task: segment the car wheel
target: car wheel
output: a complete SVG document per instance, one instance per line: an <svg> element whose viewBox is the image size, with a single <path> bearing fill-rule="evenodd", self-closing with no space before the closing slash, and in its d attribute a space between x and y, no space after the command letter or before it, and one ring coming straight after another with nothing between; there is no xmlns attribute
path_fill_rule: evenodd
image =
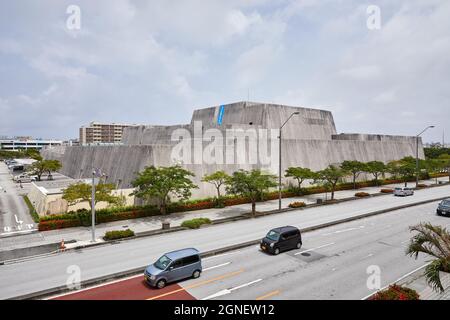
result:
<svg viewBox="0 0 450 320"><path fill-rule="evenodd" d="M156 285L157 287L157 288L161 289L165 287L166 283L167 282L163 279L162 279L158 281Z"/></svg>
<svg viewBox="0 0 450 320"><path fill-rule="evenodd" d="M302 247L302 243L300 242L298 242L296 246L297 249L300 249Z"/></svg>
<svg viewBox="0 0 450 320"><path fill-rule="evenodd" d="M200 277L201 272L199 270L195 270L193 273L192 277L195 279Z"/></svg>
<svg viewBox="0 0 450 320"><path fill-rule="evenodd" d="M277 255L280 253L279 247L278 249L277 247L274 251L274 254Z"/></svg>

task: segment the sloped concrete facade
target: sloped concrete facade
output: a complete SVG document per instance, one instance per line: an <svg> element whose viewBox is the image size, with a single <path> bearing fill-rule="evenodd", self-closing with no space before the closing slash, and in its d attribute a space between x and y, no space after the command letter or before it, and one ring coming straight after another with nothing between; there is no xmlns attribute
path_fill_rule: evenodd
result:
<svg viewBox="0 0 450 320"><path fill-rule="evenodd" d="M166 166L178 163L195 173L194 181L200 188L193 191L193 197L215 196L215 190L211 185L201 182L201 176L220 170L231 173L239 169L263 168L277 174L279 149L278 142L279 127L294 112L300 113L291 118L282 131L282 170L292 166L308 167L314 170L320 170L331 164L336 164L346 160L357 160L365 162L375 160L386 162L409 156L415 156L416 144L416 137L359 134L337 134L333 117L329 111L270 104L247 102L241 102L195 110L190 124L175 126L141 126L124 129L123 145L111 146L60 146L47 149L41 152L45 158L61 160L63 166L62 173L73 178L85 178L90 176L93 167L100 168L108 175L108 182L115 183L121 188L128 188L137 173L149 165ZM250 138L253 134L259 139L256 147L258 158L253 158ZM186 144L181 159L174 156L174 152L182 141ZM424 158L422 143L419 139L419 157ZM243 136L244 149L235 148ZM211 132L222 137L210 137ZM222 152L223 158L215 157ZM181 140L180 132L185 135ZM216 148L211 148L214 141Z"/></svg>

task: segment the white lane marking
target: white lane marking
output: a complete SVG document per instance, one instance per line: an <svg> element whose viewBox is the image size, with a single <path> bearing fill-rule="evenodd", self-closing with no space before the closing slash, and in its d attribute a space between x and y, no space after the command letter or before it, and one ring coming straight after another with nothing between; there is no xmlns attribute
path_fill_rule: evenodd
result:
<svg viewBox="0 0 450 320"><path fill-rule="evenodd" d="M202 271L206 271L214 269L225 266L230 264L232 262L228 262L214 266L202 269L204 270Z"/></svg>
<svg viewBox="0 0 450 320"><path fill-rule="evenodd" d="M351 231L358 230L365 228L365 226L359 226L361 227L347 228L349 229L340 230L329 233L323 234L324 236L329 235L342 233Z"/></svg>
<svg viewBox="0 0 450 320"><path fill-rule="evenodd" d="M371 257L375 255L372 253L370 253L370 254L362 258L361 260L363 260Z"/></svg>
<svg viewBox="0 0 450 320"><path fill-rule="evenodd" d="M20 226L23 222L23 221L18 219L17 215L15 213L14 217L15 215L16 224L17 222Z"/></svg>
<svg viewBox="0 0 450 320"><path fill-rule="evenodd" d="M225 295L229 294L234 291L251 285L256 283L262 281L262 279L258 279L241 285L233 288L227 289L222 290L214 294L204 298L201 300L207 300L219 297Z"/></svg>
<svg viewBox="0 0 450 320"><path fill-rule="evenodd" d="M5 232L10 232L11 231L11 227L7 226L5 226L4 229Z"/></svg>
<svg viewBox="0 0 450 320"><path fill-rule="evenodd" d="M327 244L314 248L305 250L294 254L294 255L298 255L304 253L312 251L326 247L336 244L333 242L331 243Z"/></svg>
<svg viewBox="0 0 450 320"><path fill-rule="evenodd" d="M4 233L0 233L0 237L5 236L9 235L8 236L16 234L27 233L31 233L35 231L38 231L38 229L32 229L28 230L25 230L12 232L8 231Z"/></svg>
<svg viewBox="0 0 450 320"><path fill-rule="evenodd" d="M241 250L236 250L238 251L235 251L227 253L222 254L209 257L201 259L204 261L215 258L217 258L233 254L241 252L239 251Z"/></svg>
<svg viewBox="0 0 450 320"><path fill-rule="evenodd" d="M361 299L361 300L365 300L369 298L373 295L377 293L379 291L381 291L385 289L391 284L397 283L398 282L402 280L410 275L423 268L429 265L431 262L428 263L422 266L417 268L410 272L404 275L398 279L392 282L380 289L375 291L368 295L362 298Z"/></svg>
<svg viewBox="0 0 450 320"><path fill-rule="evenodd" d="M27 224L27 228L30 229L31 229L35 226L32 224Z"/></svg>

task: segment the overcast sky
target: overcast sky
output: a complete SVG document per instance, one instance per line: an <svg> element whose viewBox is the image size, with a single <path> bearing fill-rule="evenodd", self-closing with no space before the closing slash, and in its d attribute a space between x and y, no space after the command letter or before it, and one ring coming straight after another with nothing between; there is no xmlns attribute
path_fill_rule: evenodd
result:
<svg viewBox="0 0 450 320"><path fill-rule="evenodd" d="M78 127L91 121L155 124L189 123L193 109L245 100L268 102L327 109L333 112L338 132L352 132L414 135L430 124L438 126L424 135L424 141L441 141L443 128L450 142L450 0L388 0L384 1L338 0L304 0L294 1L272 0L185 0L175 1L90 0L82 1L19 0L0 2L0 135L30 135L36 137L65 139L78 137ZM70 4L81 8L81 29L69 30L66 22L70 15L65 12ZM377 5L381 11L381 29L372 31L367 26L369 5Z"/></svg>

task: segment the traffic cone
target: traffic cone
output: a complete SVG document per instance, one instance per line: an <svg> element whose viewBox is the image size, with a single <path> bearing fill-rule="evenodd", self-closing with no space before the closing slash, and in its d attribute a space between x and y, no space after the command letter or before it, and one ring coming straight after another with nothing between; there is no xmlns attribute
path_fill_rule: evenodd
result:
<svg viewBox="0 0 450 320"><path fill-rule="evenodd" d="M62 239L60 246L60 250L63 251L64 251L66 247L64 243L64 239Z"/></svg>

